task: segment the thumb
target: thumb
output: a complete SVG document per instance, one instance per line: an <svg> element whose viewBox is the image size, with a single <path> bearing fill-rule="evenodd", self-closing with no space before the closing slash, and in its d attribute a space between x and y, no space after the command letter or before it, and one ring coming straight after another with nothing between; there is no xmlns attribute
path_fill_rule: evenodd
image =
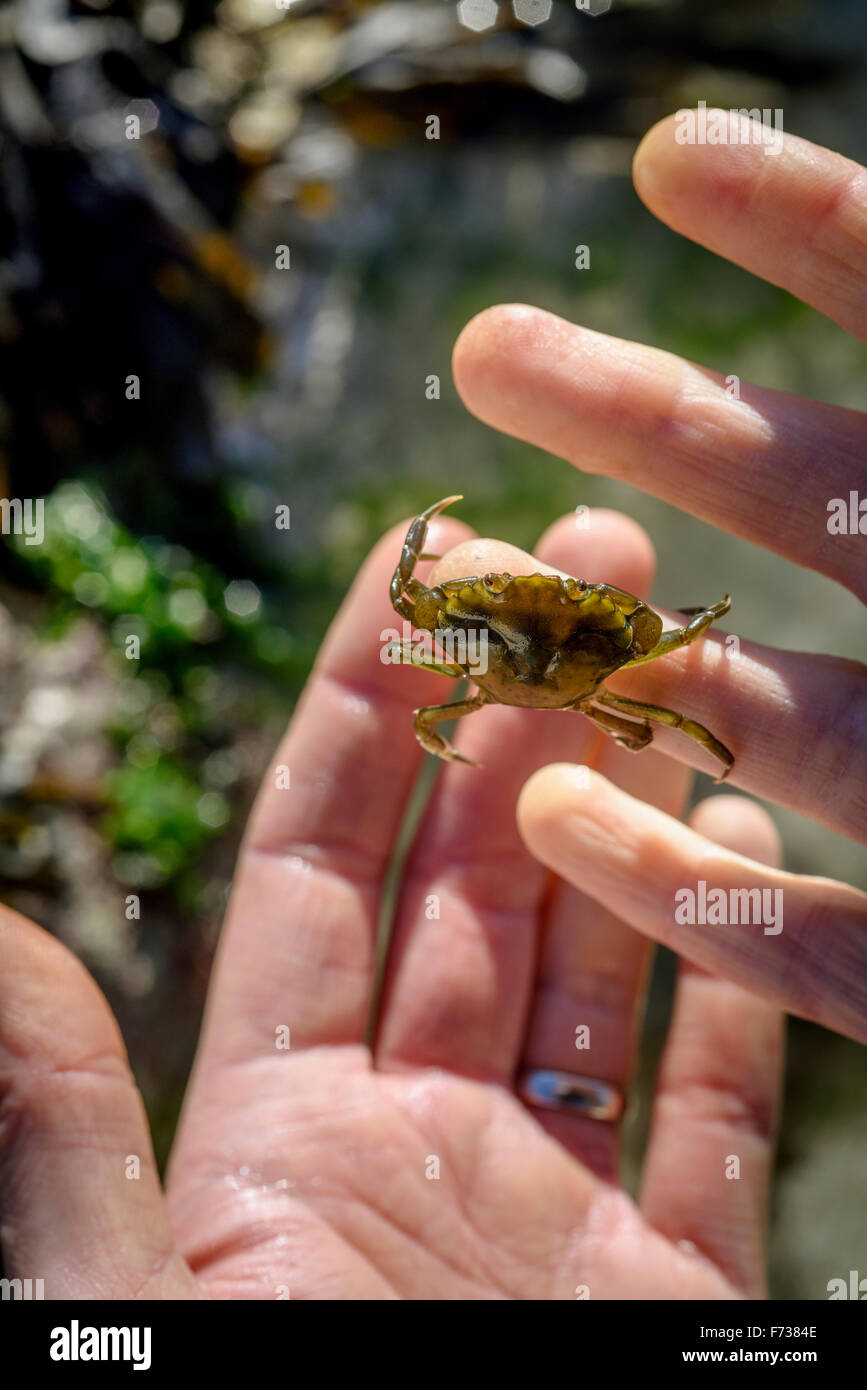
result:
<svg viewBox="0 0 867 1390"><path fill-rule="evenodd" d="M132 1077L120 1031L102 993L79 961L56 939L18 914L0 905L0 1232L5 1276L43 1280L46 1299L191 1299L199 1296L193 1274L175 1250L141 1097Z"/></svg>

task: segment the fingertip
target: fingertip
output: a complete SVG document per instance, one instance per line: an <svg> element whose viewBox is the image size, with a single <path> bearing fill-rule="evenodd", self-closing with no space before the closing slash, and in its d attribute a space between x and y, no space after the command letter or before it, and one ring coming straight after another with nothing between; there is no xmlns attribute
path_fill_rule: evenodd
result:
<svg viewBox="0 0 867 1390"><path fill-rule="evenodd" d="M461 368L475 360L480 348L487 350L497 342L504 329L511 328L518 331L535 323L543 312L534 306L520 303L507 303L485 307L471 318L459 333L453 349L452 362L456 381Z"/></svg>
<svg viewBox="0 0 867 1390"><path fill-rule="evenodd" d="M564 829L572 818L588 813L596 789L606 781L586 765L563 762L546 765L533 773L522 788L517 801L517 817L519 830L529 849L544 862L548 862L546 851L562 838Z"/></svg>
<svg viewBox="0 0 867 1390"><path fill-rule="evenodd" d="M479 372L486 360L491 345L496 342L496 326L502 311L501 306L484 309L472 317L459 333L452 352L452 373L456 389L465 403L472 394Z"/></svg>
<svg viewBox="0 0 867 1390"><path fill-rule="evenodd" d="M712 247L716 244L707 231L713 223L724 227L735 214L743 211L766 156L761 135L766 128L743 113L709 107L705 110L684 109L662 119L646 133L633 157L633 182L639 197L654 215L681 233ZM703 122L722 122L729 131L725 139L705 139L697 128ZM791 157L798 147L788 136L782 138Z"/></svg>
<svg viewBox="0 0 867 1390"><path fill-rule="evenodd" d="M754 800L744 796L727 794L709 797L694 808L688 819L689 827L708 839L749 859L777 868L782 866L783 860L782 842L778 829L768 812Z"/></svg>
<svg viewBox="0 0 867 1390"><path fill-rule="evenodd" d="M529 574L540 570L550 573L551 567L540 563L530 554L508 543L485 537L479 537L472 533L470 538L460 540L443 553L440 559L436 561L428 577L428 584L440 584L449 580L475 577L489 573Z"/></svg>
<svg viewBox="0 0 867 1390"><path fill-rule="evenodd" d="M467 407L478 415L483 411L488 391L501 392L503 381L507 380L516 357L544 346L563 321L556 316L534 306L518 303L509 303L487 307L470 319L458 336L452 354L452 371L456 389Z"/></svg>
<svg viewBox="0 0 867 1390"><path fill-rule="evenodd" d="M656 553L650 537L641 525L623 513L606 508L587 508L579 505L574 512L558 518L543 534L534 550L540 558L561 570L592 582L613 584L639 596L648 593L652 585L656 567Z"/></svg>
<svg viewBox="0 0 867 1390"><path fill-rule="evenodd" d="M115 1055L125 1058L125 1049L117 1023L100 988L78 957L47 930L5 905L0 905L0 1053L13 1058L60 1059L72 1064L81 1057ZM56 1028L58 1000L63 1000L65 1027L60 1031Z"/></svg>
<svg viewBox="0 0 867 1390"><path fill-rule="evenodd" d="M646 594L652 584L655 567L655 551L648 535L639 524L623 514L607 509L582 510L560 518L546 530L532 554L505 542L471 533L470 538L462 538L443 553L428 576L428 583L441 583L451 579L482 575L489 572L519 574L552 573L583 578L593 582L614 584L638 595Z"/></svg>
<svg viewBox="0 0 867 1390"><path fill-rule="evenodd" d="M649 129L640 142L633 157L632 172L633 184L641 200L652 210L665 193L670 184L672 173L672 158L680 149L674 138L677 115L670 114L657 122Z"/></svg>

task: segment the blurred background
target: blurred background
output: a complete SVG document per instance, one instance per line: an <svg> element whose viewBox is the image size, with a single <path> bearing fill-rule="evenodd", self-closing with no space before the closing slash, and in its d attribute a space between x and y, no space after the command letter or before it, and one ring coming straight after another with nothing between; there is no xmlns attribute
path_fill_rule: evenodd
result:
<svg viewBox="0 0 867 1390"><path fill-rule="evenodd" d="M483 532L529 547L553 518L581 503L620 507L644 523L660 554L653 601L670 607L732 589L740 636L811 651L864 654L863 614L851 596L629 487L581 472L480 425L461 406L450 379L450 347L470 315L499 300L532 301L593 328L669 348L725 373L852 407L863 406L867 350L809 309L657 225L633 194L628 171L637 140L656 119L686 104L784 108L784 127L867 163L867 33L861 0L586 0L414 0L410 3L309 0L30 0L0 5L0 497L46 499L44 544L9 534L0 548L0 890L5 901L57 933L94 971L120 1019L164 1161L196 1039L209 966L247 808L326 627L364 553L386 526L454 490L467 494L460 514ZM825 1298L827 1280L867 1266L864 1135L867 1076L863 1049L798 1021L790 1026L789 1070L774 1211L771 1290L776 1297ZM853 844L773 807L791 869L865 883L865 855ZM652 991L642 1078L629 1127L628 1181L634 1183L672 982L672 961L662 952ZM575 270L575 245L590 245L591 268ZM128 635L140 637L140 661L124 659ZM428 116L440 118L439 140L425 138ZM288 530L273 524L279 506L291 508Z"/></svg>

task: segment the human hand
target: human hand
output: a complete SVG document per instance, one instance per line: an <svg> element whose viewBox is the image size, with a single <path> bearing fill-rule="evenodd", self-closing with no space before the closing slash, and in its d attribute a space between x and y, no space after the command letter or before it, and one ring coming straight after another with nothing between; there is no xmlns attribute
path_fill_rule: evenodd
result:
<svg viewBox="0 0 867 1390"><path fill-rule="evenodd" d="M763 1245L782 1052L781 1015L750 994L688 966L681 973L638 1207L619 1188L617 1125L522 1103L514 1083L527 1068L586 1073L618 1089L628 1084L651 946L604 908L547 872L520 843L513 812L519 789L534 770L564 752L675 817L683 810L689 772L651 750L634 757L574 715L492 707L458 731L457 743L486 769L444 768L406 864L374 1054L363 1041L375 985L375 931L384 878L422 757L412 730L411 707L448 695L444 678L380 662L380 633L394 622L386 591L406 527L398 527L375 549L335 621L284 744L276 754L248 828L213 976L199 1051L163 1198L142 1107L113 1018L92 980L62 945L17 915L0 909L0 1198L6 1275L44 1278L47 1298L409 1298L418 1299L729 1298L763 1293ZM626 518L599 511L585 533L568 517L547 531L538 549L542 562L647 593L653 557L644 532ZM766 813L737 797L719 797L694 813L696 829L730 848L776 863L779 847ZM468 540L462 524L441 518L433 527L433 548L461 542L439 565L439 578L463 568L539 568L539 561L494 542ZM740 1181L725 1181L732 1154L740 1158ZM589 1048L576 1050L576 1028L589 1029Z"/></svg>
<svg viewBox="0 0 867 1390"><path fill-rule="evenodd" d="M527 306L505 306L481 313L463 332L455 350L455 379L467 406L486 422L573 461L579 467L630 482L716 525L840 582L862 597L866 594L864 555L867 516L861 515L860 533L830 534L829 499L867 495L867 415L744 384L734 400L719 375L656 349L608 338ZM559 761L532 778L522 794L518 815L526 843L543 862L637 929L715 974L722 975L790 1011L867 1042L867 896L842 883L781 873L714 846L664 813L596 775L580 781ZM755 143L706 146L676 144L674 116L652 128L635 155L636 189L652 211L672 227L801 297L856 335L867 337L867 171L837 155L787 135L776 157ZM616 692L689 711L737 755L729 782L863 841L867 829L867 671L854 660L782 651L742 641L738 660L729 662L715 628L697 646L609 680ZM785 912L783 932L766 934L760 926L697 926L675 920L676 895L701 880L710 888L782 891ZM691 741L663 730L654 742L679 758L699 763Z"/></svg>

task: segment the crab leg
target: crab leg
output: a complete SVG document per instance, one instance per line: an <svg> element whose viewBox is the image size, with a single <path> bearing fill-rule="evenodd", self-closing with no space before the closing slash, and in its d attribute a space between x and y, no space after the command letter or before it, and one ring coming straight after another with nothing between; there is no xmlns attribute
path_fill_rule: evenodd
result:
<svg viewBox="0 0 867 1390"><path fill-rule="evenodd" d="M702 725L671 709L619 696L603 691L593 696L594 700L608 707L639 718L680 729L703 747L723 764L724 770L716 782L722 782L730 771L734 763L734 755Z"/></svg>
<svg viewBox="0 0 867 1390"><path fill-rule="evenodd" d="M653 736L652 731L646 721L639 723L624 718L611 712L586 704L573 707L599 724L617 743L631 751L639 751L651 744Z"/></svg>
<svg viewBox="0 0 867 1390"><path fill-rule="evenodd" d="M725 595L722 601L706 609L685 609L680 611L695 614L691 622L684 627L664 632L655 646L650 652L625 663L621 669L627 669L668 654L695 641L713 621L723 616L730 610L731 602L729 595Z"/></svg>
<svg viewBox="0 0 867 1390"><path fill-rule="evenodd" d="M412 577L417 563L422 558L430 520L453 503L462 499L462 495L455 495L434 503L413 520L408 530L400 558L390 584L390 598L393 606L401 616L412 621L414 612L413 596L424 588Z"/></svg>
<svg viewBox="0 0 867 1390"><path fill-rule="evenodd" d="M466 674L461 667L455 664L446 662L440 663L423 661L413 655L413 642L392 641L388 649L391 660L398 664L408 664L420 669L456 678L463 678Z"/></svg>
<svg viewBox="0 0 867 1390"><path fill-rule="evenodd" d="M448 721L471 713L481 708L487 701L486 693L480 691L474 697L450 704L429 706L416 710L414 723L417 739L426 751L444 759L462 762L474 766L480 766L456 750L439 734L431 727L436 723Z"/></svg>

